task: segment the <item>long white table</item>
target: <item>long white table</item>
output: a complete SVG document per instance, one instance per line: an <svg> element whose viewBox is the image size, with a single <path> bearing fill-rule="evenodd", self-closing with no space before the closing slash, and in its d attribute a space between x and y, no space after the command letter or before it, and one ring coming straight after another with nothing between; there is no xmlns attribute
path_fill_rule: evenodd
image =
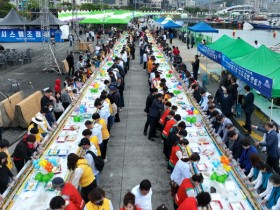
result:
<svg viewBox="0 0 280 210"><path fill-rule="evenodd" d="M244 173L237 166L235 170L228 173L223 169L222 164L217 169L212 162L220 161L220 158L223 154L216 142L221 140L220 138L210 135L209 130L206 125L206 118L203 118L201 114L189 115L187 111L192 109L196 110L197 108L194 103L187 95L184 90L180 89L181 93L171 99L172 104L178 105L178 110L176 113L180 114L182 118L188 125L187 129L188 133L187 139L189 140L190 144L189 143L190 152L194 151L199 152L201 159L198 164L193 164L194 172L201 172L205 178L200 190L202 190L210 192L210 187L215 187L217 191L216 193L211 193L212 200L219 201L223 208L224 209L231 209L232 206L235 209L239 209L238 206L242 209L264 209L260 205L260 200L252 201L254 200L249 191L245 192L243 191L248 187L240 182L239 178L245 177ZM166 78L169 92L173 92L175 90L179 90L178 85L182 84L172 65L168 61L158 47L154 43L153 50L155 52L156 62L160 64L159 70L162 72L161 77ZM211 180L210 175L215 172L218 174L228 174L228 178L224 184ZM196 122L201 122L203 126L199 127L192 123L187 123L186 118L189 117L196 117ZM205 151L213 152L213 155L207 156ZM154 38L150 37L149 38L151 42L155 43ZM210 144L200 144L201 141L205 141ZM169 71L173 71L171 78ZM215 202L210 204L213 205L218 204ZM215 137L218 140L214 140ZM219 208L213 208L218 210Z"/></svg>
<svg viewBox="0 0 280 210"><path fill-rule="evenodd" d="M84 86L79 99L75 105L67 109L59 124L59 126L56 131L51 136L47 136L46 139L47 145L45 150L40 159L55 159L61 167L61 172L53 176L55 177L59 176L63 178L68 181L72 174L67 168L67 155L71 153L81 154L81 151L78 145L82 137L82 131L87 128L84 125L85 120L90 119L93 113L95 99L99 97L102 91L105 87L104 80L109 78L107 70L113 63L112 59L113 53L108 56L108 57L101 65L100 69L94 73ZM2 207L2 209L9 210L7 209L16 210L41 210L49 208L49 201L58 193L56 192L45 189L45 183L40 182L35 191L29 191L25 190L26 183L36 181L35 178L36 174L42 170L41 168L38 170L34 169L31 163L28 163L18 175L19 180L16 189L12 188L8 188L4 194L6 201ZM114 56L118 56L124 43L126 43L125 35L115 44L114 51ZM87 112L83 114L78 113L79 107L82 103L87 108ZM83 116L81 122L74 122L74 116ZM63 139L68 136L69 141L61 142L56 141L58 138ZM60 152L56 155L51 155L50 151L54 151L59 150ZM93 92L94 84L98 84L98 91ZM74 126L76 130L69 130L69 126ZM60 156L61 153L65 153L66 155ZM47 183L51 185L51 182Z"/></svg>

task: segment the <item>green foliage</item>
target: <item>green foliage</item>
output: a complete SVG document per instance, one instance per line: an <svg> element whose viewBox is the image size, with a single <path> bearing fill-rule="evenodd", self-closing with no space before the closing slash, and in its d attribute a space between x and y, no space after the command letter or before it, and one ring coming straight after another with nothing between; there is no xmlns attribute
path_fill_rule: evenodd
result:
<svg viewBox="0 0 280 210"><path fill-rule="evenodd" d="M12 8L15 8L14 5L10 4L8 0L0 0L0 18L2 18L6 16Z"/></svg>
<svg viewBox="0 0 280 210"><path fill-rule="evenodd" d="M89 10L87 11L101 10L101 5L99 4L85 3L86 4L82 4L80 7L80 10ZM103 4L102 9L110 9L110 6L106 4Z"/></svg>
<svg viewBox="0 0 280 210"><path fill-rule="evenodd" d="M31 11L29 10L35 10L40 9L40 5L38 0L28 0L27 9L27 10Z"/></svg>
<svg viewBox="0 0 280 210"><path fill-rule="evenodd" d="M199 12L205 12L209 11L206 9L202 9L198 7L186 7L183 9L191 14L197 14Z"/></svg>

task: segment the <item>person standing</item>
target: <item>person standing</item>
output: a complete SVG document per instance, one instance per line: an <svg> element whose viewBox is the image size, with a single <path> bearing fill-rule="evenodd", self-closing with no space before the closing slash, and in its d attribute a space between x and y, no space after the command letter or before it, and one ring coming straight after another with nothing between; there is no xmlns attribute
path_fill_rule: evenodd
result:
<svg viewBox="0 0 280 210"><path fill-rule="evenodd" d="M190 43L190 37L188 33L186 40L188 50L189 48L190 50L190 45L189 47Z"/></svg>
<svg viewBox="0 0 280 210"><path fill-rule="evenodd" d="M268 122L265 124L265 128L263 128L256 126L251 126L254 128L266 134L265 142L260 143L258 142L255 143L255 147L256 146L266 147L267 155L267 164L273 168L275 172L279 174L280 173L279 164L279 156L280 158L278 147L278 137L277 133L273 128L274 126L272 122Z"/></svg>
<svg viewBox="0 0 280 210"><path fill-rule="evenodd" d="M172 41L174 37L173 33L171 33L169 34L170 44L172 44Z"/></svg>
<svg viewBox="0 0 280 210"><path fill-rule="evenodd" d="M88 196L91 191L92 190L97 187L97 185L94 174L93 175L92 169L87 160L81 157L80 157L74 153L70 153L67 158L67 166L68 170L74 171L74 176L71 182L77 189L78 185L81 187L81 193L82 197L85 202L88 202L89 200Z"/></svg>
<svg viewBox="0 0 280 210"><path fill-rule="evenodd" d="M74 63L74 58L72 50L68 56L67 56L66 60L68 64L69 68L68 72L68 76L70 76L70 73L73 77L74 75L74 70L75 72Z"/></svg>
<svg viewBox="0 0 280 210"><path fill-rule="evenodd" d="M193 76L194 79L197 80L199 67L200 59L199 61L198 55L195 55L195 61L192 62Z"/></svg>
<svg viewBox="0 0 280 210"><path fill-rule="evenodd" d="M247 130L248 134L251 134L251 116L254 110L254 95L251 91L250 93L250 88L247 84L244 88L245 89L244 104L242 105L243 111L244 109L246 119L245 124L246 125L242 125L243 128Z"/></svg>
<svg viewBox="0 0 280 210"><path fill-rule="evenodd" d="M148 138L151 141L155 141L154 137L156 137L156 130L160 117L161 112L164 110L164 103L162 102L163 96L161 93L158 93L155 98L149 111L148 118L149 116L149 122L150 128Z"/></svg>
<svg viewBox="0 0 280 210"><path fill-rule="evenodd" d="M211 195L207 192L201 192L195 197L189 197L185 199L179 207L178 210L197 210L201 208L202 207L207 207L211 201Z"/></svg>
<svg viewBox="0 0 280 210"><path fill-rule="evenodd" d="M91 37L91 41L94 42L95 36L94 30L92 30L90 31Z"/></svg>
<svg viewBox="0 0 280 210"><path fill-rule="evenodd" d="M7 159L8 157L6 153L4 152L0 152L0 193L3 194L8 187L12 179L16 180L16 178L15 178L10 170L7 166Z"/></svg>
<svg viewBox="0 0 280 210"><path fill-rule="evenodd" d="M68 37L70 46L71 48L73 46L74 36L70 33Z"/></svg>
<svg viewBox="0 0 280 210"><path fill-rule="evenodd" d="M140 185L135 186L131 191L135 196L135 202L136 206L142 210L152 210L152 186L150 181L146 179L141 181Z"/></svg>
<svg viewBox="0 0 280 210"><path fill-rule="evenodd" d="M141 209L135 206L135 195L133 193L129 192L124 196L123 203L123 207L119 209L122 210L141 210Z"/></svg>
<svg viewBox="0 0 280 210"><path fill-rule="evenodd" d="M147 118L144 128L144 132L142 133L146 136L147 135L147 131L149 126L149 115L148 115L153 102L155 98L155 94L156 96L158 92L158 89L156 88L152 88L151 91L151 93L147 96L146 101L146 106L144 110L145 113L147 113Z"/></svg>
<svg viewBox="0 0 280 210"><path fill-rule="evenodd" d="M148 58L147 51L145 51L143 55L143 69L145 70L147 68L147 64Z"/></svg>
<svg viewBox="0 0 280 210"><path fill-rule="evenodd" d="M244 138L246 139L242 139L240 143L242 145L243 149L239 159L239 163L241 168L244 169L244 172L246 176L249 174L252 167L252 164L250 160L250 156L253 154L257 154L257 149L251 144L250 139Z"/></svg>
<svg viewBox="0 0 280 210"><path fill-rule="evenodd" d="M84 210L113 210L113 206L111 201L109 199L105 198L105 194L104 190L98 187L97 187L90 192L88 198L89 196L89 202L87 202L85 207Z"/></svg>
<svg viewBox="0 0 280 210"><path fill-rule="evenodd" d="M192 33L191 36L191 41L190 39L191 43L191 47L192 49L195 43L195 39Z"/></svg>
<svg viewBox="0 0 280 210"><path fill-rule="evenodd" d="M87 42L89 42L90 38L90 35L88 31L87 30L86 35Z"/></svg>
<svg viewBox="0 0 280 210"><path fill-rule="evenodd" d="M56 190L60 191L60 194L64 199L69 200L75 205L78 210L82 210L85 204L78 190L70 183L65 183L63 179L60 177L55 177L52 181L52 188Z"/></svg>

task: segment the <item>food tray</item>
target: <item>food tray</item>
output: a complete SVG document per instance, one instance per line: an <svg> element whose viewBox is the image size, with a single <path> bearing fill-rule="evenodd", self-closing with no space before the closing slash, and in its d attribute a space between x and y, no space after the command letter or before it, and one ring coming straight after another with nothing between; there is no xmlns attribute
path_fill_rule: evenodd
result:
<svg viewBox="0 0 280 210"><path fill-rule="evenodd" d="M51 156L57 156L59 154L60 150L58 149L51 149L48 151L48 155Z"/></svg>
<svg viewBox="0 0 280 210"><path fill-rule="evenodd" d="M35 191L37 188L39 184L39 182L35 180L30 180L26 182L24 189L26 191Z"/></svg>
<svg viewBox="0 0 280 210"><path fill-rule="evenodd" d="M54 191L54 189L52 187L52 182L50 181L45 184L44 189L50 191Z"/></svg>
<svg viewBox="0 0 280 210"><path fill-rule="evenodd" d="M232 210L245 210L245 209L241 202L233 202L229 204Z"/></svg>
<svg viewBox="0 0 280 210"><path fill-rule="evenodd" d="M208 169L207 165L204 163L198 163L197 166L198 170L201 171L207 171Z"/></svg>
<svg viewBox="0 0 280 210"><path fill-rule="evenodd" d="M62 169L60 163L58 166L53 167L52 171L54 174L58 174L62 172L61 171Z"/></svg>
<svg viewBox="0 0 280 210"><path fill-rule="evenodd" d="M68 135L66 139L68 141L75 141L77 137L77 135Z"/></svg>
<svg viewBox="0 0 280 210"><path fill-rule="evenodd" d="M58 155L59 156L67 156L68 154L68 150L62 149L60 149Z"/></svg>
<svg viewBox="0 0 280 210"><path fill-rule="evenodd" d="M66 137L64 136L58 136L56 140L58 143L64 143L66 139Z"/></svg>
<svg viewBox="0 0 280 210"><path fill-rule="evenodd" d="M78 130L79 128L79 126L71 125L65 125L63 128L63 130Z"/></svg>
<svg viewBox="0 0 280 210"><path fill-rule="evenodd" d="M210 202L210 204L211 210L219 210L223 209L223 207L220 201L218 200L212 200L212 202Z"/></svg>

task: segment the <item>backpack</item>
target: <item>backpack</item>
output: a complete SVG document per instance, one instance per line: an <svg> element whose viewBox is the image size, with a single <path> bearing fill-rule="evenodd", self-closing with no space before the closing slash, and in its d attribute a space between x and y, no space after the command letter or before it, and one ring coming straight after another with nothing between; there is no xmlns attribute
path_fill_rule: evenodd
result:
<svg viewBox="0 0 280 210"><path fill-rule="evenodd" d="M91 151L87 151L86 154L89 154L87 153L91 154L94 160L95 166L98 171L102 171L104 167L104 160L101 158L103 157L97 156Z"/></svg>

